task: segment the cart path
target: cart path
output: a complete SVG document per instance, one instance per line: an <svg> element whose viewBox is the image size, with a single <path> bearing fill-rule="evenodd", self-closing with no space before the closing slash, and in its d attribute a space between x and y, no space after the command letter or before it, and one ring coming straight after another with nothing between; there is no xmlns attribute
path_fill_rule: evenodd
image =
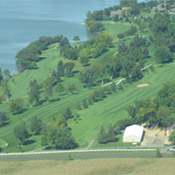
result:
<svg viewBox="0 0 175 175"><path fill-rule="evenodd" d="M106 84L100 86L103 87L113 84L111 83L116 83L116 87L117 86L125 80L126 80L126 78L122 78L122 79L110 82ZM148 65L141 69L141 71L144 71L152 66L155 62L154 60L152 63Z"/></svg>

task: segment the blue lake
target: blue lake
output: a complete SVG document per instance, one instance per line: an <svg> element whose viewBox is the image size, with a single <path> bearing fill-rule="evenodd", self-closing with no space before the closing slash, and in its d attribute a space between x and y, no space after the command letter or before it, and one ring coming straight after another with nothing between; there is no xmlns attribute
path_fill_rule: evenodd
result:
<svg viewBox="0 0 175 175"><path fill-rule="evenodd" d="M79 35L81 40L85 40L88 38L85 26L82 25L85 19L87 11L102 9L118 4L120 0L0 0L0 67L4 69L4 68L8 68L12 73L16 72L15 60L15 56L18 51L27 46L30 42L35 40L42 36L52 36L60 34L67 36L71 40L75 35Z"/></svg>

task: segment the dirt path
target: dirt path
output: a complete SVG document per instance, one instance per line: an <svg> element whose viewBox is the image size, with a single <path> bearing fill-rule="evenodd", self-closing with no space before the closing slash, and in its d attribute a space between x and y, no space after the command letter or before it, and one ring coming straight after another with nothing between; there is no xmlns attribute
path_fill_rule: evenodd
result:
<svg viewBox="0 0 175 175"><path fill-rule="evenodd" d="M93 145L95 141L96 140L92 139L87 147L85 148L86 150L91 148L92 144Z"/></svg>

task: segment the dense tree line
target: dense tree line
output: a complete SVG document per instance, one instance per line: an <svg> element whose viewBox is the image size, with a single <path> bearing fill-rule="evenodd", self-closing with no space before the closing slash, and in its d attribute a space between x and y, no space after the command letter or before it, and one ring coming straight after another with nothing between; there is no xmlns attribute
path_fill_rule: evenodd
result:
<svg viewBox="0 0 175 175"><path fill-rule="evenodd" d="M46 126L48 127L44 129L43 134L42 141L42 145L46 147L49 147L57 149L72 149L77 147L78 146L73 137L69 128L66 127L61 129L58 127L52 127Z"/></svg>
<svg viewBox="0 0 175 175"><path fill-rule="evenodd" d="M39 135L42 137L41 141L41 145L45 147L47 150L47 148L62 149L72 149L78 146L73 137L71 131L67 126L67 123L64 117L60 116L58 118L54 123L47 123L49 124L44 123L41 119L35 116L32 119L30 126L27 126L25 122L21 121L14 129L14 134L15 136L19 141L21 149L23 145L27 144L27 142L26 141L30 139L31 134L34 135Z"/></svg>
<svg viewBox="0 0 175 175"><path fill-rule="evenodd" d="M150 29L152 30L153 34L153 41L156 49L155 52L156 61L159 63L165 63L172 62L174 59L173 55L175 46L175 21L173 21L174 17L173 15L172 17L167 13L162 13L164 14L158 13L157 12L154 16L154 17L150 22Z"/></svg>
<svg viewBox="0 0 175 175"><path fill-rule="evenodd" d="M91 66L84 70L80 73L80 81L85 84L86 84L87 88L97 84L100 81L102 81L107 78L108 80L111 76L113 78L120 77L124 77L128 79L128 81L136 81L142 78L143 74L141 70L144 66L144 64L150 56L149 57L149 52L148 48L150 44L150 40L147 39L142 37L136 36L135 36L128 46L126 45L124 41L121 41L118 47L118 54L114 57L112 62L103 65L95 65Z"/></svg>
<svg viewBox="0 0 175 175"><path fill-rule="evenodd" d="M9 83L9 78L11 77L10 72L8 69L6 69L2 71L1 67L0 69L0 87L2 87L3 91L4 91L2 96L0 96L0 105L3 101L8 100L6 101L10 100L11 96L12 96L11 93L11 89Z"/></svg>
<svg viewBox="0 0 175 175"><path fill-rule="evenodd" d="M154 126L162 127L166 128L172 126L175 122L175 118L174 116L175 112L174 108L175 106L175 102L174 98L175 94L175 83L173 82L169 82L163 85L163 86L158 93L155 99L153 100L149 98L147 98L143 100L135 102L135 106L131 106L127 107L127 110L130 116L135 123L142 123L146 122L147 123L149 127L156 127Z"/></svg>
<svg viewBox="0 0 175 175"><path fill-rule="evenodd" d="M156 1L151 1L147 2L137 3L137 0L121 0L120 3L120 5L116 5L112 7L106 8L103 10L101 10L90 12L87 13L86 24L87 27L89 32L94 33L102 32L104 30L104 26L101 22L101 21L112 20L116 21L123 20L123 18L119 18L119 16L117 15L113 18L110 16L112 11L114 11L121 10L123 6L124 7L129 7L132 9L128 10L128 15L123 17L127 19L129 18L127 17L133 17L138 15L142 12L150 12L152 8L156 6L159 3Z"/></svg>
<svg viewBox="0 0 175 175"><path fill-rule="evenodd" d="M44 37L46 36L41 37L36 41L31 43L25 48L18 52L16 56L17 60L16 62L18 70L21 72L25 71L27 69L33 69L37 68L36 62L40 61L40 60L44 58L40 57L42 51L47 49L49 45L53 44L54 43L60 42L65 38L61 35L54 37Z"/></svg>
<svg viewBox="0 0 175 175"><path fill-rule="evenodd" d="M104 127L101 127L100 131L98 135L98 143L103 144L105 144L109 142L115 142L116 140L116 134L113 126L110 124L108 130L108 132L105 131Z"/></svg>
<svg viewBox="0 0 175 175"><path fill-rule="evenodd" d="M136 81L142 78L143 74L141 70L144 66L144 64L150 56L149 57L149 52L148 48L151 42L147 39L142 37L137 36L133 38L133 40L128 44L130 45L126 45L124 41L122 41L119 43L117 55L113 56L113 61L110 62L102 65L98 65L98 67L97 68L92 66L86 69L80 73L80 80L88 86L92 86L96 84L101 80L102 81L106 79L120 77L124 77L128 79L128 81Z"/></svg>
<svg viewBox="0 0 175 175"><path fill-rule="evenodd" d="M64 57L71 60L77 60L79 57L80 62L86 67L90 58L96 58L98 57L105 52L111 47L113 47L112 39L108 33L104 32L87 41L80 43L79 42L79 46L75 45L74 47L70 45L70 44L67 38L64 38L60 43L60 54ZM62 63L61 65L60 63L59 68L64 69ZM63 74L63 70L62 69L62 74ZM70 67L70 62L69 65ZM65 72L67 71L66 69Z"/></svg>

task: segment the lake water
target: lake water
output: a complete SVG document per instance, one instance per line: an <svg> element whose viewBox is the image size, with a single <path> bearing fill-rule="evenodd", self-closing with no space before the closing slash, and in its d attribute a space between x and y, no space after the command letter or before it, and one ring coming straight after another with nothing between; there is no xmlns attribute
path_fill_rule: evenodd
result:
<svg viewBox="0 0 175 175"><path fill-rule="evenodd" d="M30 42L35 40L42 36L52 36L60 34L66 36L71 40L75 35L79 35L81 40L86 40L88 37L86 31L85 26L82 25L85 19L87 11L102 9L119 3L119 0L0 0L0 67L4 69L4 68L8 68L12 73L16 72L15 60L15 56L18 51L27 46Z"/></svg>

